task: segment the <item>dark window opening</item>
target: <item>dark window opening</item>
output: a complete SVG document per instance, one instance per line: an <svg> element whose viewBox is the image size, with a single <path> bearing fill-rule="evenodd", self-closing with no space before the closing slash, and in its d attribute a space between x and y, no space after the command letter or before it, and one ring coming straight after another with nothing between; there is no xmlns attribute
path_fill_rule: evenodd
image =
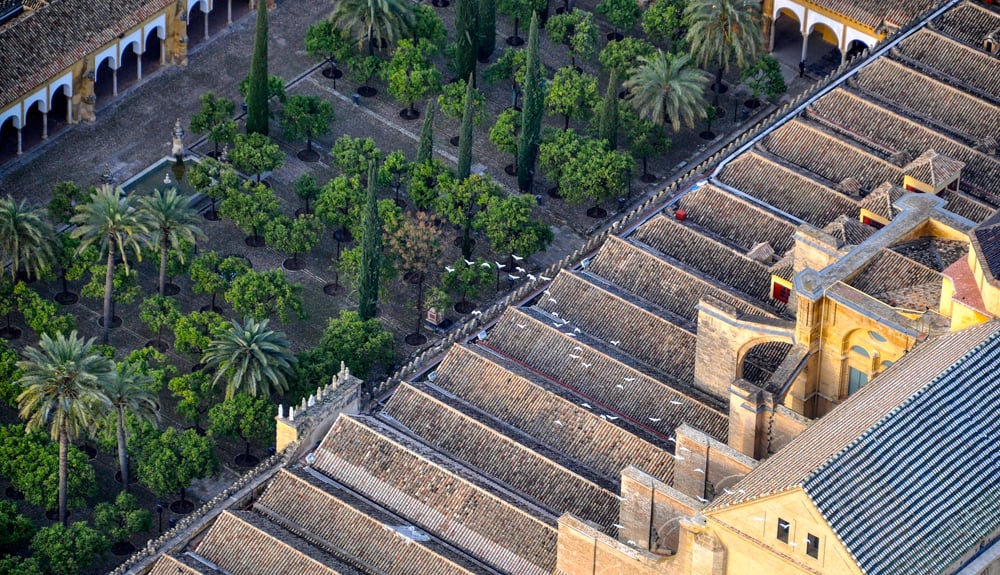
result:
<svg viewBox="0 0 1000 575"><path fill-rule="evenodd" d="M788 303L790 295L790 289L785 286L775 282L773 284L772 295L773 299L780 301L784 303Z"/></svg>
<svg viewBox="0 0 1000 575"><path fill-rule="evenodd" d="M876 221L866 216L862 217L862 223L876 229L882 229L885 225L880 222Z"/></svg>
<svg viewBox="0 0 1000 575"><path fill-rule="evenodd" d="M955 180L948 184L947 189L954 191L958 191L958 179Z"/></svg>
<svg viewBox="0 0 1000 575"><path fill-rule="evenodd" d="M777 538L781 541L788 544L790 535L790 523L780 518L778 519Z"/></svg>
<svg viewBox="0 0 1000 575"><path fill-rule="evenodd" d="M806 552L809 556L814 558L818 558L819 552L819 538L811 533L807 535L806 545Z"/></svg>

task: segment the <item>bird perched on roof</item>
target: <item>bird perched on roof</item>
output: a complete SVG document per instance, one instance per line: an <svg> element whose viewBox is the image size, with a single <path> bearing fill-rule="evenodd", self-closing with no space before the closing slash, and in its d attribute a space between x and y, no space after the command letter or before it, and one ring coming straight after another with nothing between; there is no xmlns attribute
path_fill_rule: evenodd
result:
<svg viewBox="0 0 1000 575"><path fill-rule="evenodd" d="M515 268L515 271L517 271L522 274L526 272L526 269L522 267L519 266Z"/></svg>
<svg viewBox="0 0 1000 575"><path fill-rule="evenodd" d="M620 384L616 384L615 387L622 390L624 389L624 386Z"/></svg>
<svg viewBox="0 0 1000 575"><path fill-rule="evenodd" d="M620 340L613 340L609 342L613 345L616 346L617 346L620 344Z"/></svg>
<svg viewBox="0 0 1000 575"><path fill-rule="evenodd" d="M630 382L635 380L637 378L635 377L626 377L623 379L627 382Z"/></svg>
<svg viewBox="0 0 1000 575"><path fill-rule="evenodd" d="M682 446L679 448L681 451L690 452L691 450L689 448Z"/></svg>
<svg viewBox="0 0 1000 575"><path fill-rule="evenodd" d="M587 409L592 409L592 406L586 402L579 404L583 407Z"/></svg>
<svg viewBox="0 0 1000 575"><path fill-rule="evenodd" d="M585 368L590 368L592 365L592 363L589 363L581 362L581 365Z"/></svg>
<svg viewBox="0 0 1000 575"><path fill-rule="evenodd" d="M476 316L478 316L482 314L483 313L479 310L473 310L471 313L471 315Z"/></svg>
<svg viewBox="0 0 1000 575"><path fill-rule="evenodd" d="M581 333L581 330L578 328L574 328L574 332L577 333Z"/></svg>
<svg viewBox="0 0 1000 575"><path fill-rule="evenodd" d="M573 350L580 351L582 351L582 347L578 345L573 347Z"/></svg>
<svg viewBox="0 0 1000 575"><path fill-rule="evenodd" d="M516 276L509 274L508 273L508 278L512 280L516 281L521 279L521 276Z"/></svg>
<svg viewBox="0 0 1000 575"><path fill-rule="evenodd" d="M563 423L559 420L554 420L554 422L556 425L563 426Z"/></svg>
<svg viewBox="0 0 1000 575"><path fill-rule="evenodd" d="M695 468L694 471L701 474L705 474L705 472L704 470L700 468Z"/></svg>
<svg viewBox="0 0 1000 575"><path fill-rule="evenodd" d="M620 529L624 529L625 527L624 525L613 523L612 525L617 528Z"/></svg>
<svg viewBox="0 0 1000 575"><path fill-rule="evenodd" d="M564 332L564 336L565 335L569 337L576 337L576 334L574 333L568 332Z"/></svg>
<svg viewBox="0 0 1000 575"><path fill-rule="evenodd" d="M615 496L618 500L623 501L627 500L626 499L626 498L616 494Z"/></svg>
<svg viewBox="0 0 1000 575"><path fill-rule="evenodd" d="M557 300L551 297L547 300L553 303L557 303Z"/></svg>
<svg viewBox="0 0 1000 575"><path fill-rule="evenodd" d="M606 415L605 417L609 420L613 421L618 419L620 418L616 416Z"/></svg>
<svg viewBox="0 0 1000 575"><path fill-rule="evenodd" d="M697 498L700 502L705 503L707 503L709 500L700 496L697 497Z"/></svg>
<svg viewBox="0 0 1000 575"><path fill-rule="evenodd" d="M540 274L539 277L542 281L548 281L552 279L551 277L547 277L543 275Z"/></svg>
<svg viewBox="0 0 1000 575"><path fill-rule="evenodd" d="M538 278L532 274L527 274L527 278L528 277L530 281L536 281Z"/></svg>
<svg viewBox="0 0 1000 575"><path fill-rule="evenodd" d="M580 359L581 356L572 354L568 354L569 357L573 359Z"/></svg>
<svg viewBox="0 0 1000 575"><path fill-rule="evenodd" d="M526 325L524 324L516 324L516 328L517 327L520 329L525 329L526 327Z"/></svg>
<svg viewBox="0 0 1000 575"><path fill-rule="evenodd" d="M737 492L727 489L729 488L724 488L724 492L727 494L732 495L736 493Z"/></svg>
<svg viewBox="0 0 1000 575"><path fill-rule="evenodd" d="M657 422L661 421L661 418L659 418L649 417L648 419L653 422Z"/></svg>
<svg viewBox="0 0 1000 575"><path fill-rule="evenodd" d="M682 405L683 403L684 402L673 400L671 400L670 403L676 405Z"/></svg>

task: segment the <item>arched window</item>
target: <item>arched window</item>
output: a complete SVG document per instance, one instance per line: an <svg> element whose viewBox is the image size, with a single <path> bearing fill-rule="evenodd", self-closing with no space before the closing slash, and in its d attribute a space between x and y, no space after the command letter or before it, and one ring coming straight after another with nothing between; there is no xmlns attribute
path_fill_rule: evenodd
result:
<svg viewBox="0 0 1000 575"><path fill-rule="evenodd" d="M855 345L856 346L851 347L851 352L855 353L863 357L868 358L870 357L870 354L863 348L859 346Z"/></svg>

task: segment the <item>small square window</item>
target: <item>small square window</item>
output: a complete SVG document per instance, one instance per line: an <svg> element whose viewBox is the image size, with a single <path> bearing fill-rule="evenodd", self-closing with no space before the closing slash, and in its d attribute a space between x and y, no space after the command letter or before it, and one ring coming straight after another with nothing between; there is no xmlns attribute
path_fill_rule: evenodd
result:
<svg viewBox="0 0 1000 575"><path fill-rule="evenodd" d="M790 289L776 282L772 283L772 298L779 301L784 303L788 303L790 295Z"/></svg>
<svg viewBox="0 0 1000 575"><path fill-rule="evenodd" d="M819 538L811 533L807 535L806 544L806 552L809 556L814 558L818 558L819 552Z"/></svg>
<svg viewBox="0 0 1000 575"><path fill-rule="evenodd" d="M790 538L790 523L780 518L778 519L777 538L784 543L788 543Z"/></svg>

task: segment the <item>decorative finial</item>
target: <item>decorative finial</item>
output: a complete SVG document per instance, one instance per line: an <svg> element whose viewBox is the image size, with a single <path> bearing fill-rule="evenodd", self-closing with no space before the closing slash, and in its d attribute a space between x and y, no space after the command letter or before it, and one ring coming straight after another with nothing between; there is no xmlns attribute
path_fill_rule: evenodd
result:
<svg viewBox="0 0 1000 575"><path fill-rule="evenodd" d="M166 185L170 185L172 182L169 171L165 176L163 182Z"/></svg>
<svg viewBox="0 0 1000 575"><path fill-rule="evenodd" d="M290 421L294 421L295 417L295 408L290 406L288 420Z"/></svg>
<svg viewBox="0 0 1000 575"><path fill-rule="evenodd" d="M105 164L102 174L100 178L100 183L107 185L112 185L117 181L111 170L108 164Z"/></svg>
<svg viewBox="0 0 1000 575"><path fill-rule="evenodd" d="M278 414L278 418L284 418L284 415L283 404L279 404Z"/></svg>
<svg viewBox="0 0 1000 575"><path fill-rule="evenodd" d="M315 396L311 394L308 398L307 407L311 407L315 405L316 401Z"/></svg>
<svg viewBox="0 0 1000 575"><path fill-rule="evenodd" d="M185 132L181 125L179 117L175 123L172 133L172 149L171 154L179 160L182 160L184 153L184 148L183 139L185 135Z"/></svg>
<svg viewBox="0 0 1000 575"><path fill-rule="evenodd" d="M181 125L180 119L179 118L175 120L175 125L173 131L173 137L181 139L185 137L185 132Z"/></svg>

